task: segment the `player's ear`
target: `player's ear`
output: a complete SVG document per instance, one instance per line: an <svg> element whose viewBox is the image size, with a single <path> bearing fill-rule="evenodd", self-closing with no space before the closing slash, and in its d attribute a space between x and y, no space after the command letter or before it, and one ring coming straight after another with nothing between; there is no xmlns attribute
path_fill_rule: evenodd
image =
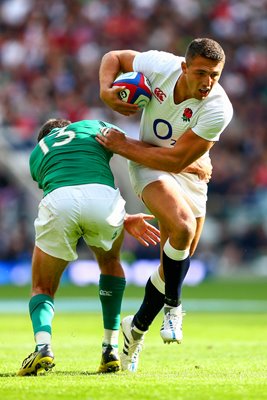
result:
<svg viewBox="0 0 267 400"><path fill-rule="evenodd" d="M182 71L185 75L186 74L187 68L186 62L182 61L181 64Z"/></svg>

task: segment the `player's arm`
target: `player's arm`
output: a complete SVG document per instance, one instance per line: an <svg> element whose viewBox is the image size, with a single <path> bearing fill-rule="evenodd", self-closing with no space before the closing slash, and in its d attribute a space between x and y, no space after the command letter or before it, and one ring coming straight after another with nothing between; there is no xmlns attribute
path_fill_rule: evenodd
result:
<svg viewBox="0 0 267 400"><path fill-rule="evenodd" d="M124 102L119 98L118 94L122 89L124 87L112 87L112 83L120 72L133 72L133 62L134 58L138 53L136 51L128 50L118 50L116 51L111 51L105 54L102 59L100 65L99 73L100 95L101 100L112 109L122 114L127 116L135 113L139 110L137 105Z"/></svg>
<svg viewBox="0 0 267 400"><path fill-rule="evenodd" d="M180 137L172 148L167 148L151 146L146 143L126 137L124 134L117 130L110 129L103 135L97 135L96 140L106 148L130 160L134 161L150 168L175 173L179 173L195 161L197 160L213 146L214 142L206 140L197 135L190 129L189 129Z"/></svg>

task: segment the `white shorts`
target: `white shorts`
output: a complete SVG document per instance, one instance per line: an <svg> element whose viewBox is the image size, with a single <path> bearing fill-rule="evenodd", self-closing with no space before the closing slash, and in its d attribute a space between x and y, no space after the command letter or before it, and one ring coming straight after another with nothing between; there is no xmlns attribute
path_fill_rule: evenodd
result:
<svg viewBox="0 0 267 400"><path fill-rule="evenodd" d="M143 189L150 183L159 180L169 180L173 185L177 185L178 189L187 202L196 218L205 216L206 212L207 194L208 187L206 183L199 179L197 175L188 173L182 173L176 174L152 169L145 167L132 161L129 161L129 173L132 186L136 194L141 198Z"/></svg>
<svg viewBox="0 0 267 400"><path fill-rule="evenodd" d="M82 237L89 246L99 247L107 251L111 249L113 243L123 230L124 219L125 215L125 201L121 196L119 189L114 189L108 186L99 184L90 184L58 188L47 195L42 199L39 205L38 217L36 218L34 223L36 236L35 241L36 245L46 253L52 256L69 261L75 260L78 256L76 250L78 240Z"/></svg>

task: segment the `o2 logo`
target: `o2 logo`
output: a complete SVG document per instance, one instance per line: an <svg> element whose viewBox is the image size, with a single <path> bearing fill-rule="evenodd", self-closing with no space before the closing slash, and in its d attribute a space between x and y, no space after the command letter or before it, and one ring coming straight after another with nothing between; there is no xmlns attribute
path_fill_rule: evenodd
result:
<svg viewBox="0 0 267 400"><path fill-rule="evenodd" d="M176 142L176 140L171 138L172 136L173 131L172 126L169 122L163 119L156 119L153 124L153 131L156 137L162 140L167 140L171 139L171 143L169 144L173 146L174 146ZM164 134L160 133L159 130L159 124L164 125L165 125L166 128L163 129L165 131L166 129L166 133ZM162 131L162 129L160 130Z"/></svg>

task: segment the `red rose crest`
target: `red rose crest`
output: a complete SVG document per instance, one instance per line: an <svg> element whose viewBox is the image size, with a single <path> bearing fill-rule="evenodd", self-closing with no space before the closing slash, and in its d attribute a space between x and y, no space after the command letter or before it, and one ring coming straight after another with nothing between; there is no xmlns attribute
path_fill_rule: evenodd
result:
<svg viewBox="0 0 267 400"><path fill-rule="evenodd" d="M182 120L185 122L190 122L190 118L192 117L193 113L193 112L190 108L186 108L183 113Z"/></svg>

